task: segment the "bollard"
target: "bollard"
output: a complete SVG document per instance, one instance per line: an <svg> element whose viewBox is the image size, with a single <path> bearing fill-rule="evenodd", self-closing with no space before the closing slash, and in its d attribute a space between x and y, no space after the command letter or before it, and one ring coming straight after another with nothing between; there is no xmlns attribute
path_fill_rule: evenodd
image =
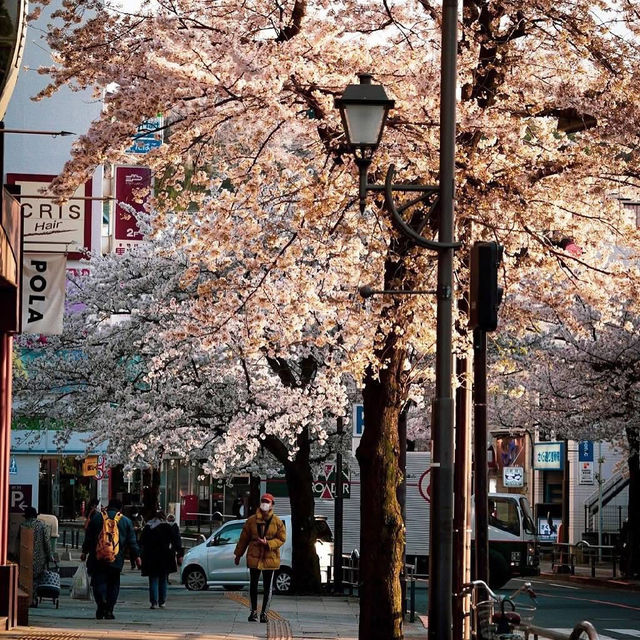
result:
<svg viewBox="0 0 640 640"><path fill-rule="evenodd" d="M415 576L413 576L410 585L410 615L409 619L411 623L415 622L415 608L416 610L415 601L416 594L415 591L415 582L416 584Z"/></svg>
<svg viewBox="0 0 640 640"><path fill-rule="evenodd" d="M595 554L591 554L591 575L592 577L596 577L596 556Z"/></svg>

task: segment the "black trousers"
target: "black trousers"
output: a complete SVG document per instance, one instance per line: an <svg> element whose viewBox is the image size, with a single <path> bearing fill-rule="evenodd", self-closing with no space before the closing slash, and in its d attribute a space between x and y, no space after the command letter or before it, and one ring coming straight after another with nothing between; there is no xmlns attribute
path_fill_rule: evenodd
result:
<svg viewBox="0 0 640 640"><path fill-rule="evenodd" d="M273 578L275 571L273 570L262 570L263 582L263 593L262 612L266 613L269 611L272 593ZM257 611L258 585L261 570L250 568L250 593L251 611Z"/></svg>
<svg viewBox="0 0 640 640"><path fill-rule="evenodd" d="M95 569L91 577L94 596L98 611L102 613L112 613L118 598L120 586L120 568L109 566L101 566Z"/></svg>

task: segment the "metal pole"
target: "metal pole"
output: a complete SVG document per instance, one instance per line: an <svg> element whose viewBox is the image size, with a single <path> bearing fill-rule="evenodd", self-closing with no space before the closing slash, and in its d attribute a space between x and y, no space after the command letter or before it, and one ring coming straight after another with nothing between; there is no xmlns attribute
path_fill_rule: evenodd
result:
<svg viewBox="0 0 640 640"><path fill-rule="evenodd" d="M468 451L469 446L468 437L468 398L469 386L468 369L469 359L465 356L456 358L456 373L460 384L457 389L455 413L456 417L454 483L455 492L453 552L454 563L453 576L453 588L455 596L453 603L453 636L456 640L464 638L464 601L461 594L466 572L466 555L465 550L467 521L466 516L467 509Z"/></svg>
<svg viewBox="0 0 640 640"><path fill-rule="evenodd" d="M342 565L343 543L343 498L342 467L343 463L341 450L344 427L342 418L338 418L337 423L338 447L336 458L336 491L334 499L334 534L333 567L334 592L339 593L343 593L343 574Z"/></svg>
<svg viewBox="0 0 640 640"><path fill-rule="evenodd" d="M482 329L474 329L473 339L474 345L474 478L475 482L474 493L475 519L475 570L476 579L488 582L489 573L488 552L488 490L487 467L487 434L486 379L486 332ZM485 600L488 595L478 593L479 600Z"/></svg>
<svg viewBox="0 0 640 640"><path fill-rule="evenodd" d="M429 596L429 622L428 637L432 640L450 640L452 636L452 568L453 490L453 410L454 404L452 390L452 317L453 249L441 249L438 258L435 397L433 411L432 497L431 508ZM443 0L441 73L440 136L440 205L439 242L453 242L456 114L457 56L457 0Z"/></svg>
<svg viewBox="0 0 640 640"><path fill-rule="evenodd" d="M406 471L407 449L407 436L406 425L407 421L408 405L406 405L401 412L398 423L399 449L399 466L402 476L402 480L398 486L396 493L401 512L402 520L406 530ZM401 590L403 620L405 616L407 599L407 577L406 554L406 535L402 551Z"/></svg>
<svg viewBox="0 0 640 640"><path fill-rule="evenodd" d="M602 510L602 443L600 440L598 446L598 544L599 548L598 552L599 560L602 561L602 525L603 523Z"/></svg>

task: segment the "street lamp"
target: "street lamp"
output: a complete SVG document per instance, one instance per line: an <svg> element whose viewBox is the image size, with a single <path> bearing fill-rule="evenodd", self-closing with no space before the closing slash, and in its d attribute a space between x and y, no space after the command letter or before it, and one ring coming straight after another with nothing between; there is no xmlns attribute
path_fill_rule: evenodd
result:
<svg viewBox="0 0 640 640"><path fill-rule="evenodd" d="M360 84L348 86L341 97L335 100L335 105L340 111L348 144L359 170L359 202L361 211L365 210L367 191L383 192L386 205L400 231L417 245L438 252L438 280L437 287L435 393L433 402L432 433L433 440L430 549L438 552L430 554L429 587L429 640L447 640L452 638L453 563L452 547L453 533L454 489L453 485L454 413L452 352L453 251L462 245L453 241L456 74L457 0L443 0L442 88L440 110L440 185L394 184L395 166L389 165L384 185L369 184L367 174L373 155L380 142L389 111L396 103L388 98L382 86L371 84L371 74L360 74ZM431 205L427 215L435 214L437 207L439 223L438 242L424 237L404 220L402 213L418 203ZM399 206L394 199L394 192L413 192L417 195Z"/></svg>

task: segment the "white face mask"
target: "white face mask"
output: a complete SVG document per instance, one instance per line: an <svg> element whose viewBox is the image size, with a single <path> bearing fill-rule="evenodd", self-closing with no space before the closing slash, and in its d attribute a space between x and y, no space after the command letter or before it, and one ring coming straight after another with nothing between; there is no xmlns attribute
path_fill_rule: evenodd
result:
<svg viewBox="0 0 640 640"><path fill-rule="evenodd" d="M271 503L269 502L262 502L260 505L260 509L264 512L268 512L271 508Z"/></svg>

